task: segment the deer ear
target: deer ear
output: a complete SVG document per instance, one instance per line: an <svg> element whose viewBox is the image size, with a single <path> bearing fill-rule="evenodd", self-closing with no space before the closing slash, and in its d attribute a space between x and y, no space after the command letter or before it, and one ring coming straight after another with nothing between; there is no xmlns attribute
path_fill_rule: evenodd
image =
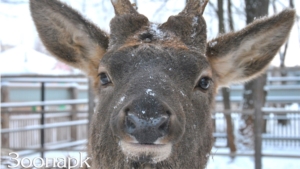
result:
<svg viewBox="0 0 300 169"><path fill-rule="evenodd" d="M90 76L96 76L98 65L108 46L108 36L93 24L84 19L80 14L67 5L56 0L30 0L30 8L32 16L40 37L46 47L55 57L69 65L81 69Z"/></svg>
<svg viewBox="0 0 300 169"><path fill-rule="evenodd" d="M295 16L295 10L288 9L270 18L258 19L243 29L235 33L228 33L210 41L207 45L206 55L217 76L218 86L226 86L232 83L236 83L248 81L262 74L281 46L286 40L294 22Z"/></svg>

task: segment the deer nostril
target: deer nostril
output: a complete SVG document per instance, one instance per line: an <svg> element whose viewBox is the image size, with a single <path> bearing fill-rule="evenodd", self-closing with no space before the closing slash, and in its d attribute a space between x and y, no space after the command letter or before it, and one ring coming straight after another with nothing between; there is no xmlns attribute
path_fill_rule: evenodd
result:
<svg viewBox="0 0 300 169"><path fill-rule="evenodd" d="M167 110L166 113L169 117L171 116L171 112Z"/></svg>
<svg viewBox="0 0 300 169"><path fill-rule="evenodd" d="M159 125L158 129L161 134L165 135L168 131L169 122L169 118L167 117L160 117L162 118Z"/></svg>
<svg viewBox="0 0 300 169"><path fill-rule="evenodd" d="M136 127L136 125L133 118L131 117L134 115L130 114L127 114L126 118L125 119L125 123L127 132L130 134L131 134L135 131Z"/></svg>

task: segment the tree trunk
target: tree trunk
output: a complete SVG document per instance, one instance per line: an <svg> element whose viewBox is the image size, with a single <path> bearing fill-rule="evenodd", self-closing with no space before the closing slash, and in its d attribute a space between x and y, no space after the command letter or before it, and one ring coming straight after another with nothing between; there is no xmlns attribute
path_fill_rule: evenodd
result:
<svg viewBox="0 0 300 169"><path fill-rule="evenodd" d="M227 137L227 146L229 146L230 150L231 153L235 153L236 151L235 138L233 133L234 129L234 126L232 122L231 115L232 114L224 114L225 116L226 121ZM230 93L228 88L222 88L222 92L223 100L224 110L229 110L231 109L230 102ZM231 156L232 158L235 156Z"/></svg>
<svg viewBox="0 0 300 169"><path fill-rule="evenodd" d="M289 4L291 8L294 8L294 4L293 0L289 0Z"/></svg>
<svg viewBox="0 0 300 169"><path fill-rule="evenodd" d="M232 14L231 5L232 7L231 3L232 5L231 0L227 0L227 4L228 14L228 19L230 31L234 31L233 19Z"/></svg>
<svg viewBox="0 0 300 169"><path fill-rule="evenodd" d="M223 0L218 0L218 9L217 13L219 21L219 27L218 25L219 31L219 33L222 34L225 32L224 19L224 15L223 4Z"/></svg>
<svg viewBox="0 0 300 169"><path fill-rule="evenodd" d="M233 132L233 128L234 128L231 117L231 114L224 114L226 121L227 142L227 146L229 146L231 154L236 152L235 139ZM223 0L218 0L218 10L217 14L219 19L219 33L221 34L225 32L224 19ZM231 109L230 102L230 96L229 89L225 88L222 88L222 92L223 100L224 110L229 110ZM233 28L233 24L232 19L231 12L230 12L229 16L231 19L230 23L231 27L232 28ZM232 7L231 6L231 4L229 0L228 2L228 8ZM227 9L229 10L231 11L231 9Z"/></svg>
<svg viewBox="0 0 300 169"><path fill-rule="evenodd" d="M260 100L264 102L260 104L263 106L265 102L266 93L263 89L266 83L266 75L263 75L256 79L246 84L245 83L243 96L244 100L243 105L243 110L251 109L254 110L255 108L255 104L254 106L255 101ZM248 24L252 22L255 18L267 15L268 14L268 10L269 0L245 0L246 8L246 23ZM254 145L253 120L253 119L252 115L242 115L242 119L244 120L244 124L240 129L241 136L242 138L240 140L244 146L245 146L252 149ZM253 94L258 92L256 91L261 91L259 95L255 95Z"/></svg>
<svg viewBox="0 0 300 169"><path fill-rule="evenodd" d="M71 99L75 100L78 99L78 91L77 84L69 88L69 91ZM74 121L78 120L77 113L77 105L75 104L73 105L71 105L71 110L70 121ZM78 126L74 125L76 126L72 126L70 127L71 133L71 141L76 141L77 139L77 130Z"/></svg>
<svg viewBox="0 0 300 169"><path fill-rule="evenodd" d="M9 119L10 119L9 115L8 108L1 108L1 127L2 129L6 129L9 128ZM1 102L9 102L9 86L7 85L2 85L1 92ZM6 133L1 135L1 147L4 148L9 148L10 144L9 143L9 133Z"/></svg>
<svg viewBox="0 0 300 169"><path fill-rule="evenodd" d="M285 45L282 53L281 51L279 52L280 58L280 76L282 77L286 77L287 75L287 71L283 68L285 68L285 59L288 46L288 40L285 44ZM287 116L287 114L285 113L281 113L277 115L279 119L278 118L278 123L284 126L286 126L289 122L289 120L285 119ZM285 104L280 102L279 107L284 108L285 106ZM280 81L281 85L285 85L286 83L286 81Z"/></svg>
<svg viewBox="0 0 300 169"><path fill-rule="evenodd" d="M283 68L285 68L285 62L286 54L288 47L288 40L285 44L284 48L282 52L281 51L279 52L280 58L280 73L281 77L286 77L287 75L287 71ZM279 118L278 123L284 126L288 124L289 124L289 120L285 119L280 119ZM286 113L282 113L277 115L279 116L277 117L286 118L287 116L287 114ZM289 6L290 8L294 8L294 5L293 0L289 0ZM281 81L281 84L284 85L286 84L286 81ZM285 107L285 104L281 104L278 106L282 107Z"/></svg>

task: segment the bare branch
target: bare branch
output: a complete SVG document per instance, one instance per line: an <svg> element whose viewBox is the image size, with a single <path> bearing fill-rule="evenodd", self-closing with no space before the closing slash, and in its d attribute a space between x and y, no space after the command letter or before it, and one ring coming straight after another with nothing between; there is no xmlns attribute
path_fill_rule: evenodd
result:
<svg viewBox="0 0 300 169"><path fill-rule="evenodd" d="M209 2L209 6L211 6L215 12L217 14L218 14L218 10L214 5L213 3L209 1L208 4Z"/></svg>
<svg viewBox="0 0 300 169"><path fill-rule="evenodd" d="M242 8L234 6L233 6L236 11L238 15L245 15L243 16L247 15L244 13L246 12L240 9Z"/></svg>
<svg viewBox="0 0 300 169"><path fill-rule="evenodd" d="M283 52L279 51L280 61L280 67L285 67L285 62L286 54L288 46L288 39L286 43L285 43Z"/></svg>
<svg viewBox="0 0 300 169"><path fill-rule="evenodd" d="M154 19L156 16L159 12L160 11L165 7L168 0L164 0L163 4L157 9L153 17Z"/></svg>

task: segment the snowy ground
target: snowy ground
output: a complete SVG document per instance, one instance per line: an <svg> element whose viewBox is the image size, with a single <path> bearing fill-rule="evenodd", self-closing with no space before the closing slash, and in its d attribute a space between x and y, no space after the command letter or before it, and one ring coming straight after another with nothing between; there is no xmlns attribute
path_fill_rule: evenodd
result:
<svg viewBox="0 0 300 169"><path fill-rule="evenodd" d="M252 157L237 157L233 160L230 159L230 157L218 156L213 156L212 158L211 156L208 164L207 169L254 169L254 158ZM300 169L300 160L295 158L291 159L292 158L277 158L263 157L262 162L262 168L265 169Z"/></svg>
<svg viewBox="0 0 300 169"><path fill-rule="evenodd" d="M254 169L254 157L237 157L233 160L229 157L225 156L213 155L209 158L208 166L207 164L207 169ZM262 162L262 168L265 169L300 169L300 159L298 158L291 158L267 157L263 157ZM45 157L50 158L57 158L72 157L78 159L79 159L80 155L79 150L78 152L72 151L66 151L62 152L56 151L45 152ZM300 155L300 146L299 148L287 150L267 150L263 152L265 153L272 154L281 154ZM213 148L212 152L226 152L229 150L225 149L217 149ZM36 157L40 157L40 154L32 154L34 155L24 156L25 157L30 158L32 159ZM86 153L81 152L82 154L82 159L86 158ZM2 165L0 169L4 168Z"/></svg>
<svg viewBox="0 0 300 169"><path fill-rule="evenodd" d="M237 157L233 160L228 156L211 155L207 167L207 169L254 169L255 162L253 157L243 156L242 158L241 156ZM274 157L263 157L262 160L262 168L265 169L300 169L300 159L298 158L294 158ZM293 148L287 149L277 149L271 148L263 150L263 154L268 154L285 155L283 154L295 155L300 156L300 147L292 149ZM228 149L219 149L213 148L212 153L212 155L215 151L216 153L221 152L227 152L228 154ZM245 153L247 152L242 152Z"/></svg>

